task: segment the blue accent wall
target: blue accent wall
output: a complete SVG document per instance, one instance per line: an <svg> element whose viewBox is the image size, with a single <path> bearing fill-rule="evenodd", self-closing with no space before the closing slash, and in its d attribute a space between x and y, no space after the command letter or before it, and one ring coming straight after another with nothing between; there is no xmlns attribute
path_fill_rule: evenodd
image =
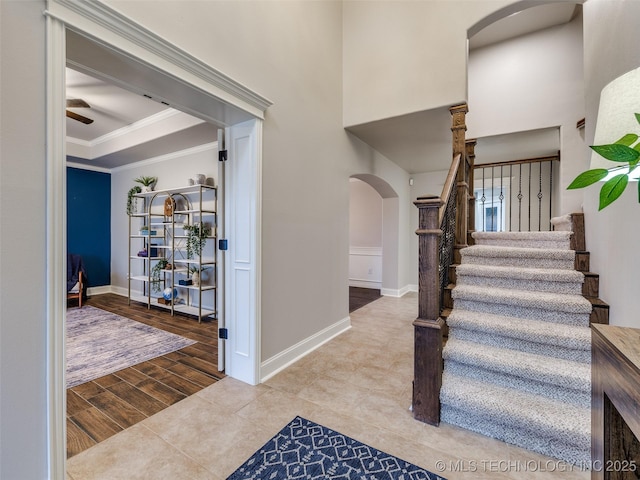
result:
<svg viewBox="0 0 640 480"><path fill-rule="evenodd" d="M89 287L110 285L111 221L111 174L67 167L67 249L69 253L79 254L83 257L87 274Z"/></svg>

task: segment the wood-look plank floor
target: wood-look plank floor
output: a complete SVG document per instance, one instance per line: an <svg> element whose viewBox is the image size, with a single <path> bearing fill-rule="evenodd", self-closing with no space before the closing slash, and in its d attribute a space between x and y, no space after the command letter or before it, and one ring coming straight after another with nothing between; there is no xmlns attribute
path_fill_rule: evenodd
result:
<svg viewBox="0 0 640 480"><path fill-rule="evenodd" d="M367 288L355 287L349 286L349 311L350 313L376 300L381 297L381 291L378 289L371 289Z"/></svg>
<svg viewBox="0 0 640 480"><path fill-rule="evenodd" d="M67 390L67 458L71 457L181 400L224 377L224 373L217 371L217 321L199 323L195 317L178 315L172 316L169 311L154 306L149 311L146 305L134 302L129 307L127 298L112 293L92 297L85 303L132 319L198 341L185 348L77 386Z"/></svg>

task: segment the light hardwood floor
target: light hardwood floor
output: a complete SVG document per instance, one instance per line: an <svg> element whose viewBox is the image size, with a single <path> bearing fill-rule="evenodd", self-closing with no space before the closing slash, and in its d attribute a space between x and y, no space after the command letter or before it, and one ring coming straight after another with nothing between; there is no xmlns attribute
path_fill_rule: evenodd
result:
<svg viewBox="0 0 640 480"><path fill-rule="evenodd" d="M68 460L68 476L69 480L188 479L222 480L229 475L294 417L298 415L341 432L369 445L402 458L449 479L589 479L589 472L582 472L543 456L445 424L435 428L414 420L410 411L413 362L413 323L417 310L416 294L408 294L401 298L384 297L352 313L352 328L309 354L277 375L257 386L250 386L228 376Z"/></svg>

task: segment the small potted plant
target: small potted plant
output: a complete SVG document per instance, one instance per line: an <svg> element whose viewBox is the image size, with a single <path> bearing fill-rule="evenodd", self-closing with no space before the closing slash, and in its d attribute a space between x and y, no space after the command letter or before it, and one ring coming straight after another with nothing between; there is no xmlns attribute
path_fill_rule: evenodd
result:
<svg viewBox="0 0 640 480"><path fill-rule="evenodd" d="M198 222L192 225L186 224L183 225L186 237L187 235L186 248L187 258L192 259L200 255L208 238L211 234L211 227L203 222Z"/></svg>
<svg viewBox="0 0 640 480"><path fill-rule="evenodd" d="M141 193L142 190L141 187L137 185L133 187L128 191L127 200L127 206L126 210L128 215L132 215L132 214L136 213L136 200L135 195Z"/></svg>
<svg viewBox="0 0 640 480"><path fill-rule="evenodd" d="M197 286L199 286L202 280L201 276L202 272L203 272L209 268L210 267L204 266L205 267L197 266L190 266L189 265L188 270L191 275L192 285Z"/></svg>
<svg viewBox="0 0 640 480"><path fill-rule="evenodd" d="M153 191L158 179L156 176L141 176L133 180L138 183L139 183L143 186L142 189L142 193L150 192Z"/></svg>
<svg viewBox="0 0 640 480"><path fill-rule="evenodd" d="M163 269L167 268L169 262L165 259L161 259L155 263L151 270L151 283L153 292L160 292L160 285L161 281L160 277Z"/></svg>

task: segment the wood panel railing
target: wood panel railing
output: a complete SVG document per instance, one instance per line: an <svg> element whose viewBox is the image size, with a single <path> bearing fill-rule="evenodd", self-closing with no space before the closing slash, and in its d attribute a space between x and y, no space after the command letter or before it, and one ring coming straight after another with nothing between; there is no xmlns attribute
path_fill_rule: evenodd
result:
<svg viewBox="0 0 640 480"><path fill-rule="evenodd" d="M442 382L443 361L442 357L444 321L441 317L442 295L448 281L447 276L451 263L459 260L459 250L467 246L469 201L469 177L473 170L473 158L469 159L467 155L468 148L464 140L466 105L451 107L453 142L453 160L441 196L432 195L420 197L414 202L419 210L419 227L416 232L419 237L419 294L418 317L414 322L414 373L412 406L414 418L433 425L438 425L440 420L440 404L439 395Z"/></svg>

